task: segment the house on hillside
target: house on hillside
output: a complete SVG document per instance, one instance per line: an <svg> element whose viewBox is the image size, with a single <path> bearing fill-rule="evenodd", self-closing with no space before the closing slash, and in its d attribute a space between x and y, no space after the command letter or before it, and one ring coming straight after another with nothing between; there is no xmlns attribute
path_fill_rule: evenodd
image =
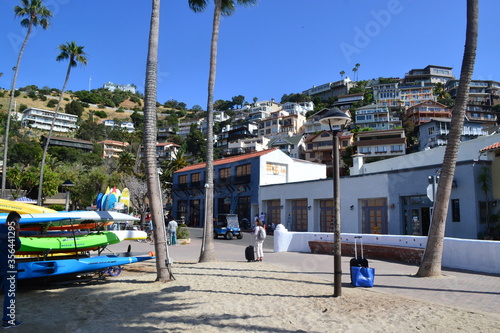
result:
<svg viewBox="0 0 500 333"><path fill-rule="evenodd" d="M451 118L431 118L430 121L420 125L418 129L419 145L419 150L423 150L433 148L440 146L444 146L447 144L447 140L451 123ZM465 141L474 139L480 136L489 135L488 131L483 128L483 124L471 122L466 118L462 130L461 141Z"/></svg>
<svg viewBox="0 0 500 333"><path fill-rule="evenodd" d="M129 146L129 142L110 140L104 140L97 143L103 147L103 158L118 158L123 151Z"/></svg>
<svg viewBox="0 0 500 333"><path fill-rule="evenodd" d="M412 123L416 127L428 122L433 118L451 118L451 110L445 105L432 100L428 100L421 103L415 105L409 108L405 111L404 118Z"/></svg>
<svg viewBox="0 0 500 333"><path fill-rule="evenodd" d="M81 140L72 138L60 137L51 137L50 139L49 146L56 146L70 148L75 148L80 150L84 152L92 152L94 147L92 141ZM45 146L47 140L47 136L42 135L42 146Z"/></svg>
<svg viewBox="0 0 500 333"><path fill-rule="evenodd" d="M370 131L366 131L358 132L355 144L357 147L357 152L364 155L366 157L384 158L397 156L406 154L406 138L404 129L400 128L398 129Z"/></svg>
<svg viewBox="0 0 500 333"><path fill-rule="evenodd" d="M326 177L326 165L293 159L278 149L272 149L263 151L224 158L214 161L214 215L225 213L233 213L238 214L240 221L244 218L250 220L260 212L259 201L259 190L261 185L287 183L315 179L321 179ZM185 167L173 173L173 206L172 213L176 219L184 219L189 226L203 226L205 210L205 189L206 177L205 173L206 163L201 163ZM278 219L282 207L269 204L267 212L271 220Z"/></svg>
<svg viewBox="0 0 500 333"><path fill-rule="evenodd" d="M299 135L289 136L281 136L274 139L269 142L269 148L278 148L286 154L292 158L301 159L305 160L305 139L304 135L300 134Z"/></svg>
<svg viewBox="0 0 500 333"><path fill-rule="evenodd" d="M33 107L29 107L24 110L21 120L22 125L27 127L39 129L49 131L51 127L52 122L55 115L55 111L47 110ZM70 114L62 113L58 113L55 118L53 131L65 133L73 131L77 129L77 125L76 124L79 116Z"/></svg>
<svg viewBox="0 0 500 333"><path fill-rule="evenodd" d="M323 131L316 134L309 135L305 140L305 160L313 162L325 164L327 167L327 175L333 175L332 164L333 164L332 155L333 135L331 131ZM354 145L353 144L353 134L349 131L339 131L335 132L339 139L339 146L340 156L347 156L347 147ZM340 163L341 163L340 167L343 168L345 167L341 159Z"/></svg>

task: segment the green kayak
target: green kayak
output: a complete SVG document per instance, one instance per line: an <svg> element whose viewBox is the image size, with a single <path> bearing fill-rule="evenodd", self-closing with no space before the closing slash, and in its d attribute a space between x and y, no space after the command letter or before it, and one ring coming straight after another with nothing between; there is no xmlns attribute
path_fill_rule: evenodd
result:
<svg viewBox="0 0 500 333"><path fill-rule="evenodd" d="M50 237L46 236L42 237L20 237L21 243L21 248L15 253L20 254L25 254L42 253L48 250L53 253L64 252L87 251L95 250L100 247L112 244L119 243L120 241L119 237L115 234L111 232L100 232L98 233L91 233L83 235L78 235L66 237Z"/></svg>

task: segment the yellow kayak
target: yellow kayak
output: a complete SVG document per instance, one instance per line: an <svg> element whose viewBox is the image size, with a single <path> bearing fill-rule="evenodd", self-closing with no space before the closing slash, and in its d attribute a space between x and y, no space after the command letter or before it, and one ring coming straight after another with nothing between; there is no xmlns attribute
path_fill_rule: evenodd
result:
<svg viewBox="0 0 500 333"><path fill-rule="evenodd" d="M0 212L7 213L14 211L20 214L31 214L50 213L54 213L58 212L49 208L35 205L26 203L8 200L0 199Z"/></svg>

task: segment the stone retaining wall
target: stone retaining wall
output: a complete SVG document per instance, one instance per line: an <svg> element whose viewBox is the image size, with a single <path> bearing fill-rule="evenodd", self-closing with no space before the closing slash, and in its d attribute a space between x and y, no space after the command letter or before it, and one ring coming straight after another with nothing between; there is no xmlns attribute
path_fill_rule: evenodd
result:
<svg viewBox="0 0 500 333"><path fill-rule="evenodd" d="M412 264L420 264L424 253L424 249L418 248L370 244L364 244L363 247L364 253L364 257L368 259L386 260L391 261L402 262ZM309 241L309 246L311 250L311 253L318 254L333 254L333 242L327 241ZM354 257L354 243L342 243L342 256L350 256ZM358 244L358 256L361 256L359 242Z"/></svg>

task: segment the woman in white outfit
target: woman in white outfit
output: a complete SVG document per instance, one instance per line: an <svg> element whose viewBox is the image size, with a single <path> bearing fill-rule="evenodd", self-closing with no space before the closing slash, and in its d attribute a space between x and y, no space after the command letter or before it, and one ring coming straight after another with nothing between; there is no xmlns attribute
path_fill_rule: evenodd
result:
<svg viewBox="0 0 500 333"><path fill-rule="evenodd" d="M256 261L262 261L263 259L263 244L265 237L266 232L260 219L256 219L256 225L253 233L255 237L256 247ZM259 230L262 230L260 234L264 233L264 238L260 237L259 236Z"/></svg>

